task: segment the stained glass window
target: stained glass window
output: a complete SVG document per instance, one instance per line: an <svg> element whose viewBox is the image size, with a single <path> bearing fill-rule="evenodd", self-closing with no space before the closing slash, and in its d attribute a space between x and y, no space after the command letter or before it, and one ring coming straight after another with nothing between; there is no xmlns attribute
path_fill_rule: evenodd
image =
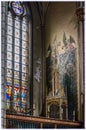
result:
<svg viewBox="0 0 86 130"><path fill-rule="evenodd" d="M7 20L7 49L6 60L7 58L6 67L6 71L7 75L6 80L6 106L7 110L9 110L13 109L14 112L21 112L25 113L27 110L27 109L29 102L27 104L27 99L29 99L29 75L29 54L29 38L28 38L30 31L30 21L29 21L27 16L25 15L24 17L24 10L26 10L26 6L20 2L9 2L8 5L9 11L8 9ZM19 16L21 16L22 14L22 17Z"/></svg>

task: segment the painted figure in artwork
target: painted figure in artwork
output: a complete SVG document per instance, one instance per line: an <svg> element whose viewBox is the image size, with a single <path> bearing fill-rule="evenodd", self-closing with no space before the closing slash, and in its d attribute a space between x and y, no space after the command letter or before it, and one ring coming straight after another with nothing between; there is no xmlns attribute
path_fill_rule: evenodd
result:
<svg viewBox="0 0 86 130"><path fill-rule="evenodd" d="M48 90L48 94L49 96L51 92L51 96L54 95L52 96L58 95L56 96L60 95L61 97L65 97L67 98L68 112L68 118L69 120L73 120L74 116L75 118L76 104L76 91L77 83L76 66L76 54L75 41L73 37L71 35L68 40L64 32L63 37L63 45L57 42L56 38L56 36L52 45L52 47L48 48L48 52L50 51L49 55L48 53L47 62L47 80L50 80L48 81L47 82ZM62 52L61 49L58 49L59 45L61 47L62 45Z"/></svg>

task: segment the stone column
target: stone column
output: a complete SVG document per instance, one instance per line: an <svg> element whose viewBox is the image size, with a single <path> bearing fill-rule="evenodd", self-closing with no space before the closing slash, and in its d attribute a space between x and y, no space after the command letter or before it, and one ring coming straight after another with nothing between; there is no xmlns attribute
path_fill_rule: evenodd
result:
<svg viewBox="0 0 86 130"><path fill-rule="evenodd" d="M45 73L46 67L46 61L45 56L46 58L45 53L45 25L43 22L41 25L41 30L42 44L42 116L45 116L46 114L46 85L45 81L46 77L46 71Z"/></svg>
<svg viewBox="0 0 86 130"><path fill-rule="evenodd" d="M6 90L5 92L6 88L5 90L6 86L6 69L5 71L6 65L6 57L5 53L6 49L6 41L7 43L6 38L6 32L7 30L6 29L7 25L6 27L7 22L6 24L7 20L7 16L6 18L7 14L8 2L3 1L2 3L1 1L1 126L2 128L6 128Z"/></svg>
<svg viewBox="0 0 86 130"><path fill-rule="evenodd" d="M80 120L82 120L83 122L84 118L84 91L85 93L84 86L85 86L84 81L84 74L85 70L84 65L85 64L84 61L85 61L84 56L84 51L85 47L84 40L84 2L78 2L77 6L76 13L78 20L78 25L79 23L78 29L78 33L79 47L79 59L80 69L79 67L80 71L80 99L81 101L80 106L81 104L80 118L79 116Z"/></svg>

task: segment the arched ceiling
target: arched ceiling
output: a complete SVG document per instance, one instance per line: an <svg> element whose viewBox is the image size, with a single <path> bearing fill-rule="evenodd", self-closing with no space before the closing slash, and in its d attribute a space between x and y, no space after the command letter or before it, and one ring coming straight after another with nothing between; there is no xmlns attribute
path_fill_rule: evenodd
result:
<svg viewBox="0 0 86 130"><path fill-rule="evenodd" d="M50 4L50 2L36 2L35 4L39 13L40 18L41 22L41 24L45 24L45 21L48 8Z"/></svg>

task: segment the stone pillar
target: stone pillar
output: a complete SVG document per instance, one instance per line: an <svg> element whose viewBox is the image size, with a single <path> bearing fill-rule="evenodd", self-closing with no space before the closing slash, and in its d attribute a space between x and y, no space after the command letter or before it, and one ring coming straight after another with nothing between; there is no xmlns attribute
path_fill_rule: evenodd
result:
<svg viewBox="0 0 86 130"><path fill-rule="evenodd" d="M45 25L43 22L41 25L41 30L42 44L42 116L45 116L46 114L46 85L45 81L46 77L46 71L45 73L46 67L46 60L45 56L46 58L45 53Z"/></svg>
<svg viewBox="0 0 86 130"><path fill-rule="evenodd" d="M4 58L6 58L5 54L6 48L6 41L7 43L6 38L6 33L7 29L5 28L7 28L6 23L7 25L6 21L7 23L7 19L6 15L7 17L7 12L8 2L3 1L2 3L1 1L1 33L2 31L1 36L1 126L2 128L6 128L6 90L5 92L6 88L5 90L6 86L6 74L5 70L6 66L6 59Z"/></svg>
<svg viewBox="0 0 86 130"><path fill-rule="evenodd" d="M80 71L80 99L81 103L80 104L81 108L80 115L79 117L82 122L84 119L84 91L85 93L84 86L85 86L84 81L84 74L85 70L84 65L85 64L84 61L85 61L84 56L85 53L84 52L85 45L84 42L84 2L78 2L76 12L77 17L79 26L78 27L78 33L79 47L79 59L80 69L79 67Z"/></svg>

